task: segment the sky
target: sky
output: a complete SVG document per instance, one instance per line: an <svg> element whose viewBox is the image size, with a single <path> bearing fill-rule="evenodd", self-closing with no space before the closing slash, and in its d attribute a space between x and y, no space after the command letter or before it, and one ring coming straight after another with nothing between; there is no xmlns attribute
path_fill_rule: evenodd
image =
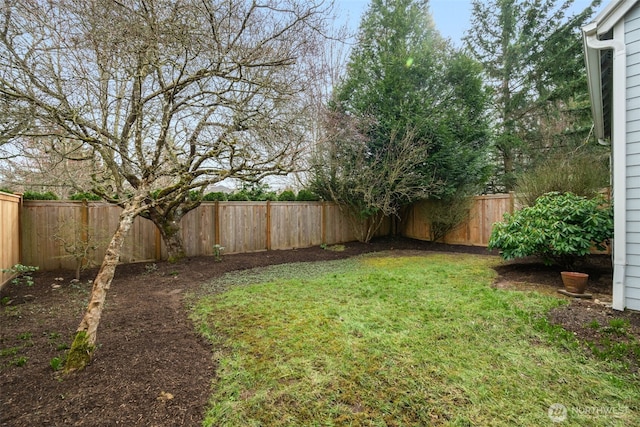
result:
<svg viewBox="0 0 640 427"><path fill-rule="evenodd" d="M430 0L430 4L431 12L437 27L441 34L446 38L450 38L456 46L460 46L462 38L465 32L470 26L471 4L471 0ZM337 7L345 12L344 16L350 26L354 31L358 28L361 17L369 4L369 0L336 0ZM575 12L583 10L590 4L590 0L576 0L571 10ZM604 0L598 11L604 8L609 1Z"/></svg>

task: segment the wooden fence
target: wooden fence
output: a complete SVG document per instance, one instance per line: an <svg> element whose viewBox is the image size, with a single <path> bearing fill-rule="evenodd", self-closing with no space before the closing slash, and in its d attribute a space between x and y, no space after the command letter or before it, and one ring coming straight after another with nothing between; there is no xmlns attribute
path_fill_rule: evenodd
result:
<svg viewBox="0 0 640 427"><path fill-rule="evenodd" d="M201 206L187 214L182 220L181 229L186 251L188 256L213 255L215 244L224 247L224 254L309 247L324 244L334 244L356 240L347 218L335 204L323 202L204 202ZM39 266L41 270L75 269L75 261L65 249L65 244L69 245L76 241L89 242L97 249L90 254L90 262L98 265L104 256L104 249L117 225L120 207L98 202L50 201L24 201L22 211L22 231L21 240L23 264ZM501 220L503 213L513 205L513 198L507 195L477 197L468 223L460 227L445 238L446 243L486 246L493 222ZM159 232L151 221L137 217L125 241L121 262L155 261L166 258L166 251ZM407 221L399 225L399 233L416 239L429 240L428 224L421 220L418 206L410 210ZM390 221L386 221L376 235L389 235L392 226Z"/></svg>
<svg viewBox="0 0 640 427"><path fill-rule="evenodd" d="M461 245L478 246L487 246L494 222L501 222L506 212L514 212L514 194L503 194L475 196L468 220L446 235L443 239L444 243ZM403 228L403 236L423 240L430 240L430 224L424 220L424 216L421 212L426 208L425 203L416 203L410 209Z"/></svg>
<svg viewBox="0 0 640 427"><path fill-rule="evenodd" d="M253 252L267 250L300 248L326 244L342 243L355 240L355 236L346 217L335 204L319 202L204 202L201 206L187 214L180 223L187 256L210 255L214 254L214 245L223 246L225 254ZM94 202L54 201L25 201L22 212L23 229L22 238L22 256L24 265L38 265L42 270L69 269L74 268L76 260L64 249L75 242L89 242L98 248L90 254L91 264L99 264L104 256L104 249L117 226L120 208L110 204ZM152 261L166 258L166 249L158 230L150 220L137 217L125 241L121 258L122 262ZM388 233L389 225L385 224L378 234Z"/></svg>
<svg viewBox="0 0 640 427"><path fill-rule="evenodd" d="M0 193L0 242L2 242L0 253L0 270L8 269L20 262L20 207L22 200L20 196L4 193ZM0 288L11 278L11 274L0 272Z"/></svg>

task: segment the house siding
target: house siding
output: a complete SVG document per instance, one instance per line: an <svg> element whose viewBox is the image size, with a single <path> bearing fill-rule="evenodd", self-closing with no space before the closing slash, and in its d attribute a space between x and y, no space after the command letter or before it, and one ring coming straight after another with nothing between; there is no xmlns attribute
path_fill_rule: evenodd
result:
<svg viewBox="0 0 640 427"><path fill-rule="evenodd" d="M626 201L627 205L626 232L627 267L625 271L625 304L628 309L640 310L640 6L636 6L626 14L624 26L625 30L626 58L627 67L626 72L626 112L627 116L626 137L627 144L626 169Z"/></svg>

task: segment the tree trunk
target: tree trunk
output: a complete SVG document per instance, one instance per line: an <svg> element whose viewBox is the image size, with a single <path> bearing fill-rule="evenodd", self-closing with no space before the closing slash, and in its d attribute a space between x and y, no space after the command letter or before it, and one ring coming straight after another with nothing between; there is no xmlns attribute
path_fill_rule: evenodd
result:
<svg viewBox="0 0 640 427"><path fill-rule="evenodd" d="M179 209L170 211L163 213L156 207L149 209L149 216L158 229L166 247L169 262L175 262L185 257L186 253L181 233L180 222L182 218L186 213Z"/></svg>
<svg viewBox="0 0 640 427"><path fill-rule="evenodd" d="M186 256L186 252L184 248L184 243L181 234L181 229L176 221L169 220L161 221L161 224L156 223L166 247L168 256L168 262L175 262L185 257Z"/></svg>
<svg viewBox="0 0 640 427"><path fill-rule="evenodd" d="M101 318L107 291L113 279L123 243L135 217L139 214L144 196L136 196L123 210L119 218L119 224L108 246L100 269L94 281L89 303L77 331L65 363L65 372L69 372L82 369L91 361L95 347L98 326Z"/></svg>
<svg viewBox="0 0 640 427"><path fill-rule="evenodd" d="M503 154L503 162L504 170L503 181L506 193L514 191L515 185L515 177L514 154L512 150L506 149Z"/></svg>

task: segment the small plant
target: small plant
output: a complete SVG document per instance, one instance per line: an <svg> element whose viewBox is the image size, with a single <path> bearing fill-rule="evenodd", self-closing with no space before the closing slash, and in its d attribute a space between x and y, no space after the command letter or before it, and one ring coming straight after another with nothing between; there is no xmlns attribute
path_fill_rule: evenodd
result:
<svg viewBox="0 0 640 427"><path fill-rule="evenodd" d="M626 336L629 325L628 321L624 319L613 319L609 321L609 325L603 328L603 331L612 334L619 336Z"/></svg>
<svg viewBox="0 0 640 427"><path fill-rule="evenodd" d="M16 277L10 281L15 285L25 284L27 286L32 286L34 283L32 273L38 270L39 268L35 266L28 266L20 264L15 264L14 266L8 269L2 269L1 271L4 273L8 273L12 275L16 275Z"/></svg>
<svg viewBox="0 0 640 427"><path fill-rule="evenodd" d="M587 256L594 246L600 250L605 250L609 241L613 236L613 208L601 196L590 199L569 193L562 194L554 192L539 197L533 206L525 208L512 214L505 214L504 221L494 224L488 247L492 249L499 249L503 259L510 259L531 256L540 256L547 265L556 263L570 270L578 259Z"/></svg>
<svg viewBox="0 0 640 427"><path fill-rule="evenodd" d="M13 356L17 354L20 349L17 347L12 347L8 348L2 349L0 351L0 357Z"/></svg>
<svg viewBox="0 0 640 427"><path fill-rule="evenodd" d="M63 359L59 357L53 357L50 361L50 365L53 371L59 371L63 366Z"/></svg>
<svg viewBox="0 0 640 427"><path fill-rule="evenodd" d="M54 332L50 332L52 333L44 333L44 335L48 337L48 342L49 340L50 345L58 351L66 350L70 347L69 346L66 342L62 341L61 340L62 337L60 333Z"/></svg>
<svg viewBox="0 0 640 427"><path fill-rule="evenodd" d="M30 340L32 337L32 333L29 332L25 332L18 335L18 339L23 340L23 341Z"/></svg>
<svg viewBox="0 0 640 427"><path fill-rule="evenodd" d="M24 356L23 356L13 359L10 363L10 365L13 365L19 367L26 365L28 358Z"/></svg>
<svg viewBox="0 0 640 427"><path fill-rule="evenodd" d="M152 264L146 264L145 267L145 273L146 275L151 274L157 271L158 268L156 264L154 263L150 263Z"/></svg>
<svg viewBox="0 0 640 427"><path fill-rule="evenodd" d="M213 247L213 253L214 259L217 263L218 262L222 260L222 256L225 248L222 246L218 244L215 244Z"/></svg>
<svg viewBox="0 0 640 427"><path fill-rule="evenodd" d="M75 275L75 279L79 281L81 270L88 268L94 265L93 256L98 248L102 243L98 237L93 234L87 225L73 220L65 220L58 225L53 232L52 239L59 243L64 251L68 255L63 255L64 258L71 258L76 262Z"/></svg>
<svg viewBox="0 0 640 427"><path fill-rule="evenodd" d="M616 338L609 335L602 336L595 340L590 340L586 342L587 347L590 349L594 356L602 360L605 360L621 362L624 366L629 367L630 364L637 364L637 361L640 356L640 344L636 339L632 337L621 339L621 336L614 332ZM607 328L602 328L605 333Z"/></svg>

